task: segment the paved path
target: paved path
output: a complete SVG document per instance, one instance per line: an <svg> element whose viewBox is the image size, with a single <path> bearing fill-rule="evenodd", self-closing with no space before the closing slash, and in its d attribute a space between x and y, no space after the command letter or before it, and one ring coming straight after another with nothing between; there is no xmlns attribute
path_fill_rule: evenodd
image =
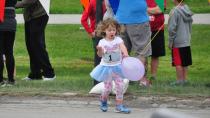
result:
<svg viewBox="0 0 210 118"><path fill-rule="evenodd" d="M195 109L185 108L181 109L175 108L159 109L161 108L146 108L142 106L140 107L131 107L132 112L130 113L132 114L119 114L114 112L114 108L115 109L113 105L110 106L108 112L104 113L99 110L98 102L91 101L95 103L93 103L87 104L87 101L71 100L65 100L72 98L61 99L57 99L38 97L29 97L29 98L21 96L18 98L14 97L2 96L0 99L0 118L129 118L127 117L134 118L150 118L152 114L156 113L160 114L165 117L151 117L153 118L209 118L210 114L210 109L206 108L206 109L199 108Z"/></svg>
<svg viewBox="0 0 210 118"><path fill-rule="evenodd" d="M115 113L113 107L109 108L109 111L104 113L99 110L98 107L94 106L76 106L78 107L72 106L62 105L56 104L58 105L44 104L3 104L4 106L0 107L0 117L3 118L151 118L151 116L157 109L142 109L132 108L132 112L129 114L123 114ZM209 118L210 114L208 110L195 110L175 109L168 109L166 110L172 112L172 115L168 115L167 116L168 112L164 112L162 115L166 117L159 117L157 116L153 118Z"/></svg>
<svg viewBox="0 0 210 118"><path fill-rule="evenodd" d="M50 14L49 24L80 24L80 22L81 14ZM197 24L210 24L210 14L195 14L193 17L194 22L192 23ZM22 14L17 14L17 21L18 23L22 23L24 22ZM165 19L165 24L167 24L168 20L168 15L165 15L166 21Z"/></svg>

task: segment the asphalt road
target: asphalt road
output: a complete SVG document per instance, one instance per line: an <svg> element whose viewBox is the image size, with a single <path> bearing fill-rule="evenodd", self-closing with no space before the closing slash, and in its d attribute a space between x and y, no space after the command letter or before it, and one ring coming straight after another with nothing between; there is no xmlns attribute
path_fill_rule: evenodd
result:
<svg viewBox="0 0 210 118"><path fill-rule="evenodd" d="M201 108L192 109L188 108L180 109L182 108L171 108L163 109L157 108L131 107L132 112L129 114L114 113L114 107L112 104L109 108L108 112L102 112L99 110L98 101L92 101L95 103L87 104L86 105L86 101L65 100L53 99L43 99L38 97L32 98L19 97L18 99L14 97L2 97L1 95L0 108L0 118L128 118L126 117L133 118L151 118L151 115L158 112L158 113L162 115L166 115L166 117L152 117L155 118L209 118L210 114L210 109L208 108L203 109Z"/></svg>

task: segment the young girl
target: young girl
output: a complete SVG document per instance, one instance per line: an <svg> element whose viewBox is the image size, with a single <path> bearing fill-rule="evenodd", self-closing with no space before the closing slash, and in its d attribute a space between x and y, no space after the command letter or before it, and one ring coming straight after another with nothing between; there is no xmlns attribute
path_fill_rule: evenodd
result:
<svg viewBox="0 0 210 118"><path fill-rule="evenodd" d="M148 15L149 13L150 17L153 17L153 21L151 18L150 22L151 32L152 33L151 38L152 42L151 43L152 50L151 61L151 73L150 82L157 79L157 75L159 63L159 58L163 56L165 56L165 45L164 28L164 4L166 0L147 0L148 10Z"/></svg>
<svg viewBox="0 0 210 118"><path fill-rule="evenodd" d="M106 112L108 108L107 102L108 96L110 93L112 89L112 81L113 79L116 85L116 112L129 113L130 113L130 110L123 105L123 79L124 77L121 68L121 62L123 57L127 57L128 53L123 41L120 37L116 36L120 31L120 26L115 20L108 18L100 23L97 28L96 31L97 35L100 35L105 38L100 40L98 45L97 48L98 49L97 54L101 57L102 57L100 64L94 68L92 72L90 73L91 77L98 81L103 81L104 83L104 89L100 97L101 102L100 109L104 112Z"/></svg>

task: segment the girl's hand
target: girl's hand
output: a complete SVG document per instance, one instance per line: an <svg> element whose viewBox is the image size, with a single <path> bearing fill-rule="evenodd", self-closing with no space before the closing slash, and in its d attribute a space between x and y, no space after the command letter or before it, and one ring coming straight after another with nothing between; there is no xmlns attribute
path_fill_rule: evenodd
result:
<svg viewBox="0 0 210 118"><path fill-rule="evenodd" d="M123 52L122 57L125 58L130 56L128 54L124 54Z"/></svg>
<svg viewBox="0 0 210 118"><path fill-rule="evenodd" d="M102 47L98 46L95 48L97 48L98 52L103 53L103 51Z"/></svg>
<svg viewBox="0 0 210 118"><path fill-rule="evenodd" d="M96 47L97 49L97 53L100 58L103 54L104 52L104 51L102 47L98 46Z"/></svg>

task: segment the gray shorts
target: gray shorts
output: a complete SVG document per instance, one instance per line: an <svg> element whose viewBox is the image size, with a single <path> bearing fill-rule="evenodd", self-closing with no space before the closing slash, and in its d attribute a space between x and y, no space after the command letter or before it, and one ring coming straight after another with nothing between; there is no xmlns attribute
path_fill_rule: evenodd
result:
<svg viewBox="0 0 210 118"><path fill-rule="evenodd" d="M121 36L124 41L125 44L129 52L133 51L136 57L146 57L150 56L152 52L151 47L151 33L150 26L149 22L145 22L147 23L137 24L129 24L123 25L125 28L124 32L121 33Z"/></svg>

